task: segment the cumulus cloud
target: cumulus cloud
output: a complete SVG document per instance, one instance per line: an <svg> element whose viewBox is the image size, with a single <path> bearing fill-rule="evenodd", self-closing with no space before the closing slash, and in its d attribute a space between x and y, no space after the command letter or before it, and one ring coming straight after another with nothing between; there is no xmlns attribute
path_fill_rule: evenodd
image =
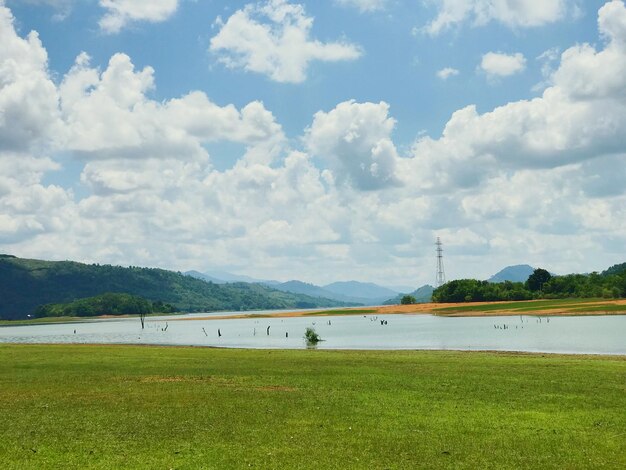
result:
<svg viewBox="0 0 626 470"><path fill-rule="evenodd" d="M522 72L526 67L526 59L521 53L509 54L490 52L483 55L480 66L480 69L487 74L487 76L492 78L497 77L507 77Z"/></svg>
<svg viewBox="0 0 626 470"><path fill-rule="evenodd" d="M154 23L164 21L172 16L177 10L179 4L179 0L152 0L148 2L143 0L99 0L99 5L108 12L100 19L99 24L102 30L107 33L117 33L126 26L135 22L145 21Z"/></svg>
<svg viewBox="0 0 626 470"><path fill-rule="evenodd" d="M247 146L265 145L266 154L271 156L271 145L280 145L284 138L281 127L276 123L272 114L266 110L260 102L251 102L239 111L232 105L221 107L215 104L202 92L192 92L185 96L161 103L149 98L148 94L154 87L154 71L150 66L137 71L129 56L115 53L111 58L105 71L101 71L90 66L89 57L83 53L61 83L60 90L63 119L67 123L68 137L65 146L75 152L91 159L128 158L138 159L175 157L181 159L204 160L209 157L202 144L222 140L241 143Z"/></svg>
<svg viewBox="0 0 626 470"><path fill-rule="evenodd" d="M48 57L37 33L31 31L26 38L17 37L13 24L14 19L9 9L0 5L0 70L0 150L26 150L51 137L58 128L57 95L55 86L48 76L47 63Z"/></svg>
<svg viewBox="0 0 626 470"><path fill-rule="evenodd" d="M49 156L57 137L64 133L58 110L58 96L56 88L49 76L47 66L47 54L36 32L31 32L24 38L18 37L13 26L14 19L10 11L0 2L0 100L0 243L14 243L45 233L52 233L61 229L69 219L69 213L63 209L70 199L70 194L63 188L52 185L42 185L41 180L45 173L60 168Z"/></svg>
<svg viewBox="0 0 626 470"><path fill-rule="evenodd" d="M524 262L545 266L556 272L600 268L614 262L626 242L626 187L623 183L626 165L625 28L626 8L622 2L610 2L599 11L600 46L579 45L562 52L543 94L535 99L509 103L481 114L474 105L454 112L440 137L422 137L407 154L400 156L392 135L396 124L388 104L350 101L317 113L299 141L293 138L291 149L279 123L263 104L255 101L240 107L217 104L198 90L163 102L152 99L158 75L151 67L137 68L129 56L116 53L102 69L93 66L85 53L55 86L46 69L45 50L38 40L17 37L10 21L0 22L2 48L0 52L0 96L16 109L43 105L45 119L41 122L27 118L15 121L27 143L5 145L0 151L0 251L28 256L158 266L180 269L220 266L262 277L291 278L296 274L318 282L355 277L396 283L414 279L415 284L432 281L432 237L442 235L447 248L447 270L450 277L490 275L503 265ZM62 187L44 183L45 176L61 167L54 160L56 150L72 155L81 167L81 197ZM235 141L243 147L239 160L224 172L212 168L208 142ZM28 83L43 92L2 95L4 88ZM8 133L5 121L0 132Z"/></svg>
<svg viewBox="0 0 626 470"><path fill-rule="evenodd" d="M459 70L450 67L446 67L446 68L440 70L436 73L437 77L441 79L442 80L446 80L451 77L459 75Z"/></svg>
<svg viewBox="0 0 626 470"><path fill-rule="evenodd" d="M378 11L384 9L388 0L335 0L339 5L353 7L357 8L361 12L369 12Z"/></svg>
<svg viewBox="0 0 626 470"><path fill-rule="evenodd" d="M600 33L608 38L606 46L600 51L587 44L574 46L563 53L560 64L551 77L551 84L540 97L527 101L512 102L483 114L478 113L475 106L469 106L454 113L445 127L442 137L437 140L425 138L416 143L414 152L423 174L429 175L425 181L437 177L446 184L473 186L499 170L507 168L553 168L622 152L626 143L626 51L621 40L625 31L613 26L626 19L626 8L622 2L610 2L599 10ZM610 16L611 27L605 27Z"/></svg>
<svg viewBox="0 0 626 470"><path fill-rule="evenodd" d="M476 26L481 26L493 21L501 23L513 28L524 28L540 26L558 21L566 16L568 9L569 0L444 0L438 2L438 16L424 28L426 32L432 35L436 35L456 25L469 22Z"/></svg>
<svg viewBox="0 0 626 470"><path fill-rule="evenodd" d="M278 82L299 83L305 80L309 64L313 61L333 62L356 59L362 54L359 47L344 41L324 43L309 37L313 23L313 18L306 15L304 7L299 4L291 4L284 0L269 0L265 3L249 4L237 11L224 23L218 18L219 32L211 39L210 51L218 55L218 60L229 68L238 68L266 75L271 79Z"/></svg>
<svg viewBox="0 0 626 470"><path fill-rule="evenodd" d="M395 185L398 181L395 174L396 161L398 157L396 149L391 139L391 135L396 121L388 116L389 108L388 103L359 103L349 101L341 103L328 113L321 111L315 114L313 122L306 134L306 145L311 153L327 161L332 167L335 178L340 182L346 182L360 189L377 189Z"/></svg>

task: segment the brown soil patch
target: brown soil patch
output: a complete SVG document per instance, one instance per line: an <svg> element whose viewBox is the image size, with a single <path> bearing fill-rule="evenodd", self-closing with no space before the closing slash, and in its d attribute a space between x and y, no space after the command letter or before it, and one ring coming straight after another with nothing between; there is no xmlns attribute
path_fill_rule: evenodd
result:
<svg viewBox="0 0 626 470"><path fill-rule="evenodd" d="M509 315L552 316L578 316L601 315L622 315L626 313L618 311L606 311L602 309L603 306L626 305L626 298L617 300L597 301L586 302L582 299L580 304L572 304L561 309L541 309L524 312L513 309L490 310L485 312L475 311L458 311L450 310L443 312L435 311L441 308L452 309L456 307L462 307L500 304L508 302L438 303L430 303L407 305L395 305L372 307L373 312L365 314L361 312L355 312L354 315L371 315L404 314L414 315L425 314L435 314L456 317L505 316ZM248 313L174 319L169 321L187 321L253 318L257 319L268 318L285 318L307 316L313 315L317 316L336 315L323 310L316 311L288 311L269 314L261 314L257 315ZM350 310L360 311L371 307L354 307L342 309L328 309L332 311L340 310L344 311L343 315L349 315ZM584 312L570 309L583 306L587 303L595 309ZM542 300L533 300L529 301L520 301L519 306L526 305L530 307L536 302L540 302Z"/></svg>

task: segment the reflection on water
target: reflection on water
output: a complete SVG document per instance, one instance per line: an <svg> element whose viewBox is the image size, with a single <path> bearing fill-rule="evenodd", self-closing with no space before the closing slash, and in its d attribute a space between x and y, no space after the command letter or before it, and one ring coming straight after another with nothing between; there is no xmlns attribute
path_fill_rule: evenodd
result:
<svg viewBox="0 0 626 470"><path fill-rule="evenodd" d="M138 319L114 319L65 324L0 327L0 342L35 343L112 343L211 346L218 347L251 348L303 349L307 347L304 337L305 327L313 327L323 340L316 349L432 349L487 350L596 354L626 354L626 316L548 317L519 316L513 317L462 317L450 318L427 315L390 315L380 316L366 315L359 316L230 319L226 320L200 320L178 321L182 316L152 318L146 322L146 328L142 330Z"/></svg>

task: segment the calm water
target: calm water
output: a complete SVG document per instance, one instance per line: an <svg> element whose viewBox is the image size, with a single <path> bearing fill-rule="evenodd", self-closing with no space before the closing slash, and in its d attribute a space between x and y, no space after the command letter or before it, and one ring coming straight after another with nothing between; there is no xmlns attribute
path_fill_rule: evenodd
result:
<svg viewBox="0 0 626 470"><path fill-rule="evenodd" d="M77 323L6 327L0 327L0 342L27 343L106 343L207 346L242 348L276 348L299 349L306 347L303 336L306 327L313 326L325 341L318 345L319 349L434 349L483 350L626 355L626 316L563 317L541 318L531 316L468 318L449 318L426 315L395 315L365 316L238 319L234 320L196 320L180 321L181 316L152 318L146 322L146 328L142 331L138 318L99 320ZM387 320L387 325L381 325L381 320ZM197 318L197 314L185 318Z"/></svg>

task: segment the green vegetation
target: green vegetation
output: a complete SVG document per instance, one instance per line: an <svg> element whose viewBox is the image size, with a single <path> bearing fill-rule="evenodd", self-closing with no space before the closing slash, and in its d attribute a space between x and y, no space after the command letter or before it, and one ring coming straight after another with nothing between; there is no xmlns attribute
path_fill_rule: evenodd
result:
<svg viewBox="0 0 626 470"><path fill-rule="evenodd" d="M315 330L315 329L311 327L307 327L305 331L304 339L306 340L307 345L312 346L316 345L322 340L318 333Z"/></svg>
<svg viewBox="0 0 626 470"><path fill-rule="evenodd" d="M238 283L222 285L210 283L174 272L160 269L103 265L89 265L68 261L56 262L22 259L5 255L0 257L0 319L24 319L39 306L47 304L68 303L110 292L130 294L155 302L170 304L182 311L200 311L307 308L345 306L345 303L279 291L257 284Z"/></svg>
<svg viewBox="0 0 626 470"><path fill-rule="evenodd" d="M626 468L625 440L626 430L625 358L451 352L261 351L121 346L0 345L0 452L3 469L218 468L489 468Z"/></svg>
<svg viewBox="0 0 626 470"><path fill-rule="evenodd" d="M77 317L45 317L41 318L32 318L21 320L0 320L0 326L21 326L41 324L64 323L79 323L87 321L83 318Z"/></svg>
<svg viewBox="0 0 626 470"><path fill-rule="evenodd" d="M432 295L435 288L429 285L425 285L420 287L414 291L407 294L415 298L415 303L428 303L432 301ZM398 294L397 296L388 300L383 303L383 305L396 305L401 303L402 298L405 294Z"/></svg>
<svg viewBox="0 0 626 470"><path fill-rule="evenodd" d="M329 310L310 312L304 313L303 316L318 316L341 315L349 315L372 314L377 313L377 309L340 309L338 310Z"/></svg>
<svg viewBox="0 0 626 470"><path fill-rule="evenodd" d="M547 270L537 269L529 277L525 283L507 281L500 283L494 283L469 279L456 280L449 282L438 288L433 293L433 302L468 302L514 300L582 298L626 298L626 263L612 267L600 274L592 273L588 275L576 274L561 276L552 276Z"/></svg>
<svg viewBox="0 0 626 470"><path fill-rule="evenodd" d="M600 312L614 313L619 312L626 312L626 305L612 305L604 303L600 300L596 299L580 300L582 299L559 299L557 300L542 300L530 302L499 302L490 304L472 305L472 304L449 307L444 307L433 309L433 313L446 314L452 313L489 312L495 312L508 311L521 314L554 310L566 310L571 313Z"/></svg>
<svg viewBox="0 0 626 470"><path fill-rule="evenodd" d="M410 295L405 295L401 298L401 302L399 302L403 305L407 305L416 304L417 302L416 298L414 296Z"/></svg>
<svg viewBox="0 0 626 470"><path fill-rule="evenodd" d="M173 313L177 311L176 307L161 301L151 302L140 297L128 294L110 293L100 295L75 301L70 303L60 304L48 304L37 308L33 314L37 317L85 317L105 315L117 315L161 313Z"/></svg>
<svg viewBox="0 0 626 470"><path fill-rule="evenodd" d="M544 269L538 268L529 276L525 284L525 287L532 292L541 291L546 284L551 280L552 276L548 271Z"/></svg>

